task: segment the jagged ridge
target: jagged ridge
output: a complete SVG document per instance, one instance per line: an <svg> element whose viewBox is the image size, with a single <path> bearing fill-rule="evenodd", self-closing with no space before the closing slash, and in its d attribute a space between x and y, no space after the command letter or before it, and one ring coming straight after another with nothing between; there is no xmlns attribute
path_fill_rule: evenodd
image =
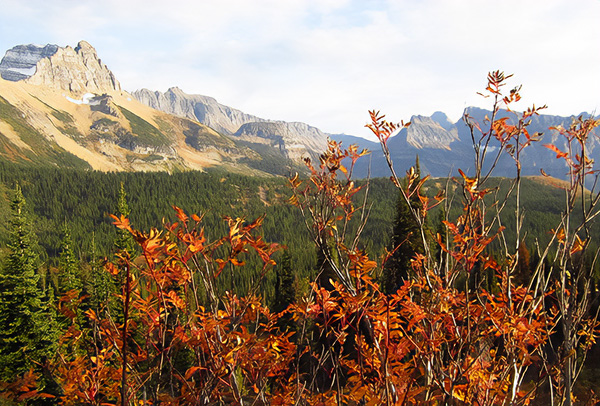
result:
<svg viewBox="0 0 600 406"><path fill-rule="evenodd" d="M295 122L273 121L264 119L244 113L239 110L220 104L213 98L200 95L189 95L174 86L163 93L146 89L137 90L132 93L139 101L149 106L165 112L196 120L224 134L232 135L246 142L264 144L274 147L287 157L297 161L306 156L316 156L326 149L327 135L316 128L303 123Z"/></svg>

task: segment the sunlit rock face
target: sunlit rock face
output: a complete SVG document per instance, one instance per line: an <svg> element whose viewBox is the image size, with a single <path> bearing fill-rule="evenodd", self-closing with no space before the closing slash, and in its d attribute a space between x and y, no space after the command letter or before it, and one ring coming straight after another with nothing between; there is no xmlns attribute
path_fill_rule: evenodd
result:
<svg viewBox="0 0 600 406"><path fill-rule="evenodd" d="M443 127L431 117L419 116L413 116L411 119L411 124L407 130L407 141L413 146L418 149L427 148L445 149L450 150L450 144L453 142L458 140L458 132L455 126L446 128Z"/></svg>
<svg viewBox="0 0 600 406"><path fill-rule="evenodd" d="M13 81L24 81L28 83L67 91L72 94L80 96L86 93L100 94L113 91L120 91L121 87L114 75L98 57L95 49L85 41L80 41L75 48L69 46L63 47L49 44L45 46L31 45L19 45L8 51L0 64L0 73L3 79Z"/></svg>
<svg viewBox="0 0 600 406"><path fill-rule="evenodd" d="M327 135L320 131L318 128L310 126L304 123L296 122L270 121L262 121L243 124L234 135L239 138L251 142L255 142L270 143L271 146L279 148L288 158L299 161L303 158L308 157L315 158L326 149L327 143Z"/></svg>
<svg viewBox="0 0 600 406"><path fill-rule="evenodd" d="M151 107L165 112L194 120L206 125L224 134L233 134L244 124L251 122L265 121L265 120L219 103L212 97L194 94L187 94L177 87L172 87L165 92L153 91L146 89L137 90L131 93L137 100Z"/></svg>
<svg viewBox="0 0 600 406"><path fill-rule="evenodd" d="M76 48L69 47L59 48L51 57L38 60L36 73L25 80L29 83L68 91L74 94L83 94L89 92L98 94L121 90L120 85L113 74L98 57L95 49L85 41L80 41Z"/></svg>

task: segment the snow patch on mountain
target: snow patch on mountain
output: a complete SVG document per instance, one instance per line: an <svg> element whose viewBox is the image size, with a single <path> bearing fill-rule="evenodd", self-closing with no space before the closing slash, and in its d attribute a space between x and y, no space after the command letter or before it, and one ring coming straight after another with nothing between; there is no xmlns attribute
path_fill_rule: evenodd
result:
<svg viewBox="0 0 600 406"><path fill-rule="evenodd" d="M81 100L71 98L71 97L65 95L66 99L72 103L80 105L82 104L89 105L95 105L99 104L99 102L95 102L94 99L96 95L92 93L88 93L84 94Z"/></svg>

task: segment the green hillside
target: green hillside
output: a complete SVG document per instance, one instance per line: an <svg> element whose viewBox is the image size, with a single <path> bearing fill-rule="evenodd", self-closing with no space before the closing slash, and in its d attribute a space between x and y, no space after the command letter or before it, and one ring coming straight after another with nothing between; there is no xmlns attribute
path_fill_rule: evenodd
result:
<svg viewBox="0 0 600 406"><path fill-rule="evenodd" d="M256 178L220 172L143 173L109 173L50 168L39 168L3 163L0 168L0 244L5 245L7 236L9 201L16 182L20 184L35 222L34 227L40 243L42 256L51 264L55 263L62 237L61 230L65 222L71 230L78 255L84 262L88 261L93 239L99 256L110 256L117 232L108 215L116 213L120 184L123 183L131 213L130 218L133 225L139 229L162 228L162 221L174 221L175 215L172 206L178 206L188 213L204 214L204 223L208 237L217 238L226 228L222 216L245 217L248 221L265 214L264 231L266 240L288 245L298 274L309 275L314 269L314 250L297 208L287 203L292 192L285 178ZM543 245L549 238L549 232L559 221L564 198L562 189L541 183L533 178L524 178L522 184L522 203L525 210L525 241L531 250L537 238ZM397 192L389 179L377 178L370 181L369 194L370 216L363 234L364 247L375 257L380 257L389 246L396 206ZM503 212L503 223L510 236L514 234L514 199L510 199ZM426 183L424 189L427 194L433 196L446 185L446 179L433 179ZM499 178L491 180L490 187L498 187L498 196L504 196L510 181ZM455 196L449 218L456 218L460 213L460 198ZM437 212L430 213L431 229L436 230ZM362 196L356 195L356 201L361 202Z"/></svg>

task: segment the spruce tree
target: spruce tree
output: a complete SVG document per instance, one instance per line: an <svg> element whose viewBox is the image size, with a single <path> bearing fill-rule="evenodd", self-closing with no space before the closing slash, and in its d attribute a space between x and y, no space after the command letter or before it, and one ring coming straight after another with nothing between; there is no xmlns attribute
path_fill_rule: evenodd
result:
<svg viewBox="0 0 600 406"><path fill-rule="evenodd" d="M291 304L295 302L295 287L294 285L295 279L291 263L291 257L286 249L283 253L281 260L276 269L276 277L275 294L272 309L275 312L281 312L287 308Z"/></svg>
<svg viewBox="0 0 600 406"><path fill-rule="evenodd" d="M414 257L416 253L423 253L424 249L422 241L419 227L412 214L409 206L406 202L403 196L399 193L397 202L396 213L392 232L391 255L387 260L383 269L382 282L382 286L385 293L390 294L395 292L404 282L410 278L411 272L411 261ZM418 191L413 188L410 192L410 203L413 209L421 209L421 204L418 195ZM416 159L415 171L417 178L412 184L415 189L421 180L418 155Z"/></svg>
<svg viewBox="0 0 600 406"><path fill-rule="evenodd" d="M38 370L52 354L58 335L49 305L44 299L43 291L39 285L38 258L34 250L34 235L30 229L30 224L25 211L25 201L20 187L17 184L14 198L11 203L12 214L10 239L8 244L9 254L0 274L0 380L9 382L32 368Z"/></svg>
<svg viewBox="0 0 600 406"><path fill-rule="evenodd" d="M447 232L446 225L443 223L446 219L446 211L444 207L439 210L438 214L436 230L436 236L439 235L441 245L436 244L436 259L440 277L444 278L446 274L447 256L442 247L442 245L446 245L447 241Z"/></svg>
<svg viewBox="0 0 600 406"><path fill-rule="evenodd" d="M103 260L98 258L96 244L95 233L93 233L90 251L90 255L91 255L89 263L90 267L89 273L90 273L91 286L89 287L90 295L90 301L92 309L99 314L102 310L106 310L109 304L112 294L116 292L116 288L110 275L103 267Z"/></svg>
<svg viewBox="0 0 600 406"><path fill-rule="evenodd" d="M134 253L135 247L135 243L130 233L126 230L122 230L118 230L118 235L115 244L116 251L122 254L127 253L129 257ZM117 212L118 216L122 216L128 218L131 212L131 211L127 202L127 196L125 191L123 182L121 182L117 204Z"/></svg>
<svg viewBox="0 0 600 406"><path fill-rule="evenodd" d="M75 289L81 291L83 285L81 278L82 276L80 272L78 261L76 257L70 230L66 223L63 225L63 238L60 245L59 264L59 293L62 294Z"/></svg>

